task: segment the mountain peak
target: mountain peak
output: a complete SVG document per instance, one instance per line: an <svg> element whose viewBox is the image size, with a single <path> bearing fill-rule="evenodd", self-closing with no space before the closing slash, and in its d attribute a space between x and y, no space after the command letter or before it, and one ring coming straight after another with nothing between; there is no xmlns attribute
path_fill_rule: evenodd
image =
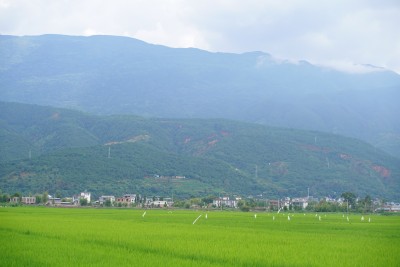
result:
<svg viewBox="0 0 400 267"><path fill-rule="evenodd" d="M133 38L97 35L87 37L56 35L18 37L0 36L0 100L5 101L38 104L72 108L100 114L133 114L152 117L187 118L223 118L262 123L269 125L332 132L363 139L371 143L380 145L392 153L399 150L394 140L382 139L382 136L395 136L400 134L397 124L400 116L397 101L400 97L400 75L387 71L376 71L363 74L337 71L303 61L279 60L268 54L258 51L240 54L226 53L214 53L192 48L172 48L149 44ZM360 67L381 70L367 66Z"/></svg>

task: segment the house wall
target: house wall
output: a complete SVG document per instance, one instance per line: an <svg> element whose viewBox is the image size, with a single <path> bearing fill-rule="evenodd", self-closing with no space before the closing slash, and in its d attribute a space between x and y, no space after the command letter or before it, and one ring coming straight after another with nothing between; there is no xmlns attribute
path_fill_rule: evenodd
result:
<svg viewBox="0 0 400 267"><path fill-rule="evenodd" d="M21 203L28 204L35 204L36 202L36 198L34 197L22 197L21 199Z"/></svg>

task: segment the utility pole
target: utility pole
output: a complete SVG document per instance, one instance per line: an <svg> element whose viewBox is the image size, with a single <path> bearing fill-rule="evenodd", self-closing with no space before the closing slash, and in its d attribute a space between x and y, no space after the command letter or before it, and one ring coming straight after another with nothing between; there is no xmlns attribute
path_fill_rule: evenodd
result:
<svg viewBox="0 0 400 267"><path fill-rule="evenodd" d="M219 192L219 201L220 209L222 212L222 200Z"/></svg>

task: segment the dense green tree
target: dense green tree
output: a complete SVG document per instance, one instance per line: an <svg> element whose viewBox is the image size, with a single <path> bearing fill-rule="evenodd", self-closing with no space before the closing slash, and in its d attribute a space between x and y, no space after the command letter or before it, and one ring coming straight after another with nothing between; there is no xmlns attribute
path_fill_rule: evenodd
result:
<svg viewBox="0 0 400 267"><path fill-rule="evenodd" d="M183 200L175 200L173 206L179 208L184 208L185 204L185 201Z"/></svg>
<svg viewBox="0 0 400 267"><path fill-rule="evenodd" d="M46 204L48 200L48 192L44 192L42 195L41 199L42 203Z"/></svg>
<svg viewBox="0 0 400 267"><path fill-rule="evenodd" d="M245 205L241 207L240 206L240 210L244 212L249 212L250 211L250 207L249 207Z"/></svg>
<svg viewBox="0 0 400 267"><path fill-rule="evenodd" d="M107 199L104 204L106 207L111 207L112 204L110 199Z"/></svg>
<svg viewBox="0 0 400 267"><path fill-rule="evenodd" d="M341 194L341 196L345 201L347 206L348 203L349 210L350 209L355 209L356 207L356 201L357 197L355 193L351 192L345 192Z"/></svg>
<svg viewBox="0 0 400 267"><path fill-rule="evenodd" d="M11 197L7 194L2 194L0 197L0 202L6 203L4 202L9 202L10 198Z"/></svg>
<svg viewBox="0 0 400 267"><path fill-rule="evenodd" d="M215 196L208 196L203 198L202 197L202 202L206 204L207 205L213 203L213 201L215 198Z"/></svg>
<svg viewBox="0 0 400 267"><path fill-rule="evenodd" d="M37 205L38 204L42 203L42 196L41 195L37 195L35 196L36 200Z"/></svg>
<svg viewBox="0 0 400 267"><path fill-rule="evenodd" d="M358 202L358 209L360 212L364 212L364 213L368 212L372 212L373 210L373 208L372 203L373 205L372 198L368 195L365 196L365 197Z"/></svg>
<svg viewBox="0 0 400 267"><path fill-rule="evenodd" d="M86 198L80 198L79 201L80 205L83 206L87 206L88 204L88 202Z"/></svg>
<svg viewBox="0 0 400 267"><path fill-rule="evenodd" d="M202 202L202 199L200 198L191 198L190 200L190 204L192 205L201 206Z"/></svg>

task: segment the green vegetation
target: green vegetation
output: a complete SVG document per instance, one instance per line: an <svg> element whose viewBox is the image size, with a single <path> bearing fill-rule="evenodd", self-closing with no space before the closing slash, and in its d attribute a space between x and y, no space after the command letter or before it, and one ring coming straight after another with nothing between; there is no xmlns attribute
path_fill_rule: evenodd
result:
<svg viewBox="0 0 400 267"><path fill-rule="evenodd" d="M376 72L351 74L321 67L302 61L296 64L286 61L277 61L270 55L260 52L238 54L228 53L212 53L196 49L176 49L150 44L131 38L112 36L93 36L89 37L54 35L30 36L9 36L1 34L0 39L0 100L72 108L98 114L132 114L144 116L175 118L226 118L276 126L334 132L364 140L400 157L400 131L399 124L400 74L382 69ZM65 127L65 134L71 133L71 129ZM86 132L77 130L82 134Z"/></svg>
<svg viewBox="0 0 400 267"><path fill-rule="evenodd" d="M144 210L128 209L64 209L32 207L28 208L0 208L0 237L3 243L1 257L1 266L238 266L398 266L400 251L400 216L388 216L364 215L365 220L361 221L361 215L349 215L349 223L343 214L319 214L321 220L312 213L291 214L288 222L288 214L258 213L255 219L252 213L230 212L208 212L206 217L206 212L171 210L147 210L143 217ZM193 224L200 215L202 216Z"/></svg>
<svg viewBox="0 0 400 267"><path fill-rule="evenodd" d="M95 116L63 109L0 102L0 120L5 138L0 140L0 188L3 192L29 194L48 192L69 196L86 189L96 197L102 195L132 193L169 196L173 194L182 197L215 195L219 193L249 195L262 194L267 197L306 196L308 187L314 196L338 195L342 192L353 192L360 197L368 195L395 201L400 198L400 161L365 143L354 139L324 133L268 127L260 125L222 120L149 119L131 116Z"/></svg>

